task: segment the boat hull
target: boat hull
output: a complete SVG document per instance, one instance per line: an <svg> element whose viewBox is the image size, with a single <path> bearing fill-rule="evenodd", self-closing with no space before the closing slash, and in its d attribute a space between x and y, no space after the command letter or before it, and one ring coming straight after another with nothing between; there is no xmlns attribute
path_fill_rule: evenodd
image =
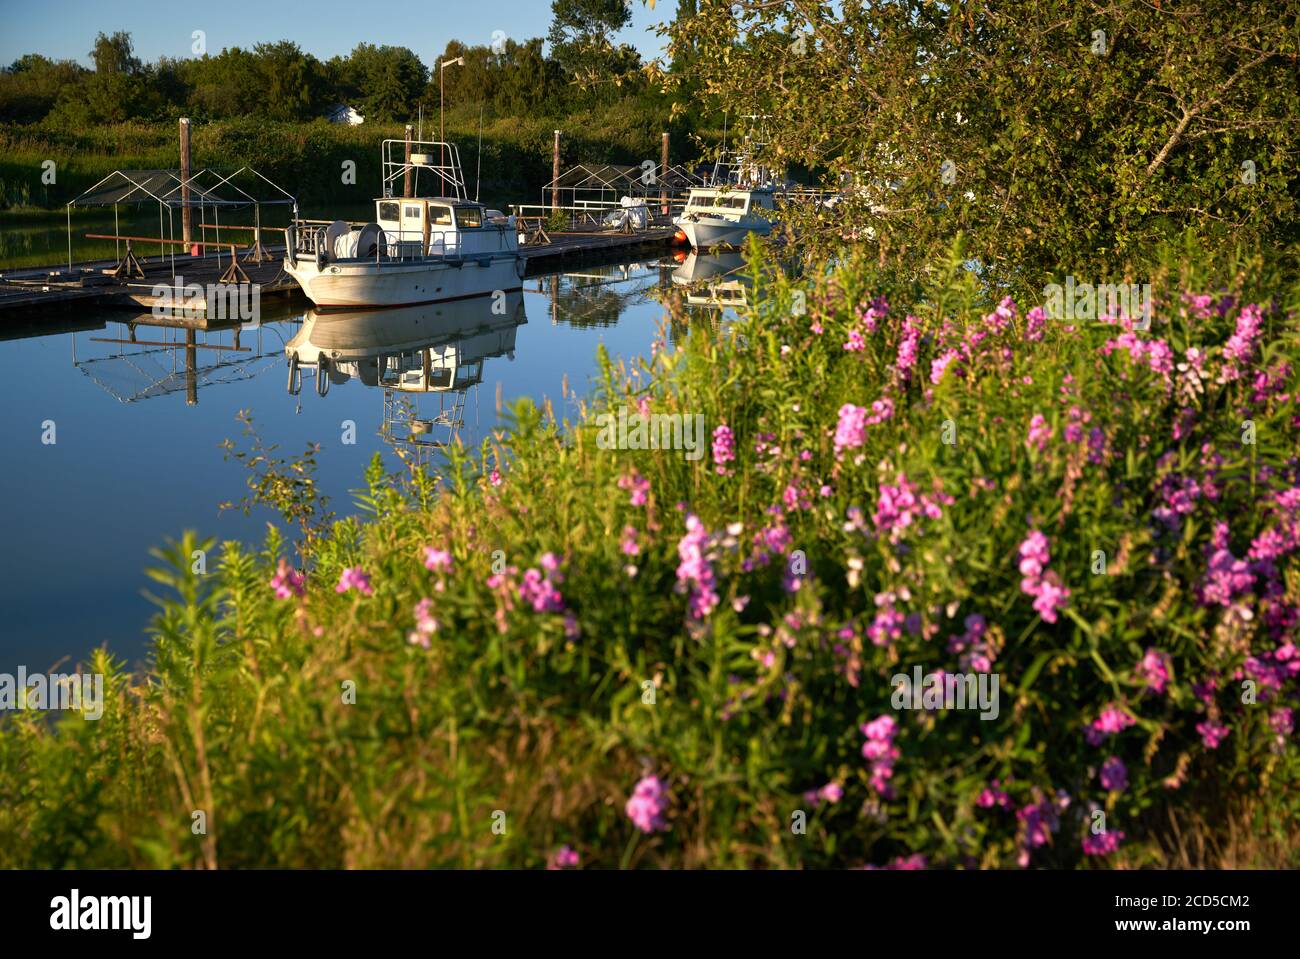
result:
<svg viewBox="0 0 1300 959"><path fill-rule="evenodd" d="M296 264L286 260L285 269L298 283L308 297L321 309L344 308L348 309L413 305L460 299L499 292L514 292L522 289L519 271L521 260L514 256L410 262L329 261L320 269L314 261L299 258Z"/></svg>
<svg viewBox="0 0 1300 959"><path fill-rule="evenodd" d="M675 223L683 232L691 246L697 249L708 249L716 247L729 246L738 247L743 245L747 236L752 233L764 236L769 235L774 225L771 221L760 220L750 223L740 223L719 218L700 218L693 220L680 217Z"/></svg>

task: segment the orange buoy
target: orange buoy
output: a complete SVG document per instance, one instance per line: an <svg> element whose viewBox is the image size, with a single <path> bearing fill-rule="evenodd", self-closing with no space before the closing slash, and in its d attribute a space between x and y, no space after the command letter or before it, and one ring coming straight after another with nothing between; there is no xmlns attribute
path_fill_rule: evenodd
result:
<svg viewBox="0 0 1300 959"><path fill-rule="evenodd" d="M687 236L683 230L679 229L675 232L673 239L676 244L683 244L687 243Z"/></svg>

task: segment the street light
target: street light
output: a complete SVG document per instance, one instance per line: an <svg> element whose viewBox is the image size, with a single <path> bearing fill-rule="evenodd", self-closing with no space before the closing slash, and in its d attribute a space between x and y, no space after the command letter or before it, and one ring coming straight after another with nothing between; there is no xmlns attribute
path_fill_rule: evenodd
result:
<svg viewBox="0 0 1300 959"><path fill-rule="evenodd" d="M445 149L442 145L445 141L443 114L444 110L443 105L444 69L450 65L464 65L464 59L463 55L453 59L439 61L440 114L440 168L440 176L445 184Z"/></svg>

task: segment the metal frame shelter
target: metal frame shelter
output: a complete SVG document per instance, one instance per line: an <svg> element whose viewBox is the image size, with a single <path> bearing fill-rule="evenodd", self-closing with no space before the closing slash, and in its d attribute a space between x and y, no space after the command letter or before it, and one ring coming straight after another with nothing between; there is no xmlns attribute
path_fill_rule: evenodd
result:
<svg viewBox="0 0 1300 959"><path fill-rule="evenodd" d="M68 267L73 270L71 209L75 207L114 207L114 234L108 239L114 239L119 263L114 275L135 275L143 278L143 270L132 249L133 240L153 242L150 238L121 237L119 226L119 206L157 202L159 211L159 253L170 260L171 274L175 277L175 247L186 243L175 236L175 210L198 210L198 238L189 242L203 248L205 258L209 247L216 247L219 264L221 246L234 247L231 241L221 242L220 212L253 209L255 224L251 226L227 224L226 230L253 231L253 239L245 256L246 261L261 263L270 256L261 242L261 207L266 206L291 206L293 220L298 216L298 203L295 197L253 168L245 166L229 174L206 168L190 173L186 181L180 170L166 169L138 170L115 170L66 204ZM208 228L216 231L215 242L204 240ZM241 273L232 257L231 273ZM213 223L206 223L208 213L212 215ZM126 244L125 256L120 245L124 240Z"/></svg>
<svg viewBox="0 0 1300 959"><path fill-rule="evenodd" d="M655 180L649 184L643 180L645 170L639 166L606 164L596 165L579 164L566 170L542 188L542 206L548 206L548 196L559 200L555 205L561 208L606 207L617 206L621 197L626 196L648 200L657 199L666 191L671 194L701 185L703 181L682 166L669 166L661 175L659 163L654 166Z"/></svg>

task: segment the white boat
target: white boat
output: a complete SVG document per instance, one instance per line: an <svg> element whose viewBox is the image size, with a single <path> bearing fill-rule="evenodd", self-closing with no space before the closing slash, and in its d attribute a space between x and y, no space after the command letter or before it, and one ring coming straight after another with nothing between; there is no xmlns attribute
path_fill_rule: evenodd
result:
<svg viewBox="0 0 1300 959"><path fill-rule="evenodd" d="M719 160L708 183L691 189L683 212L672 221L682 232L691 246L700 249L742 245L749 234L768 235L777 225L777 205L786 190L786 184L773 176L772 171L756 159L764 144L752 143L747 136L742 149Z"/></svg>
<svg viewBox="0 0 1300 959"><path fill-rule="evenodd" d="M775 190L771 188L745 189L718 187L692 188L682 214L673 223L683 232L691 246L700 249L742 245L748 234L768 235L775 225Z"/></svg>
<svg viewBox="0 0 1300 959"><path fill-rule="evenodd" d="M506 217L467 197L456 145L433 141L384 140L382 146L383 196L375 200L375 220L365 223L296 220L288 230L285 268L317 307L352 309L421 304L521 290L522 261L518 254L518 236L514 217ZM422 177L434 189L430 195L419 194Z"/></svg>

